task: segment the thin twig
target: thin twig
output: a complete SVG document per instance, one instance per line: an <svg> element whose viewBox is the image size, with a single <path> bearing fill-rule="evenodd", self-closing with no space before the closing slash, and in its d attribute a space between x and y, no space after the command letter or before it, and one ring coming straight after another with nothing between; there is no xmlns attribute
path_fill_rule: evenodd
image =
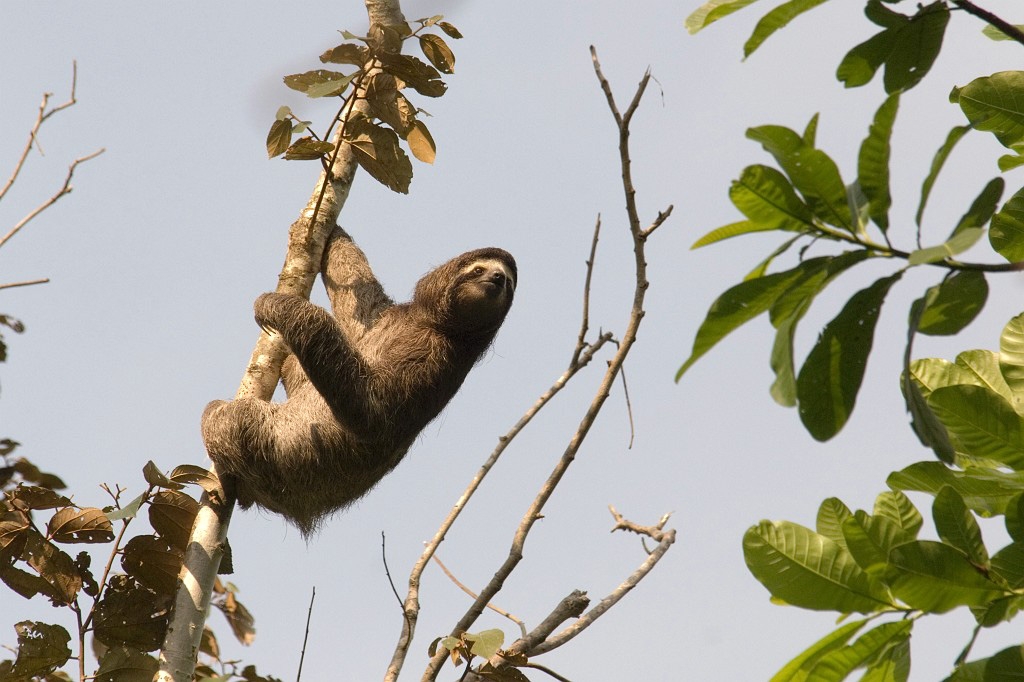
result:
<svg viewBox="0 0 1024 682"><path fill-rule="evenodd" d="M952 3L967 12L981 19L999 30L1009 38L1018 42L1024 45L1024 31L1022 31L1014 25L996 15L990 11L979 7L968 0L952 0Z"/></svg>
<svg viewBox="0 0 1024 682"><path fill-rule="evenodd" d="M476 599L478 595L460 581L447 567L435 553L432 558L438 565L447 577L462 591L474 599ZM527 631L524 622L517 617L492 603L488 603L487 607L502 616L510 620L519 626L522 636L526 637Z"/></svg>
<svg viewBox="0 0 1024 682"><path fill-rule="evenodd" d="M601 225L601 215L598 214L595 225L589 257L586 262L586 272L584 284L581 323L576 345L570 363L570 368L578 364L580 355L587 345L586 336L589 329L589 303L592 277Z"/></svg>
<svg viewBox="0 0 1024 682"><path fill-rule="evenodd" d="M308 607L306 624L302 647L296 677L296 682L300 682L302 668L310 631L310 625L312 612L315 599L315 584L312 588L311 600Z"/></svg>
<svg viewBox="0 0 1024 682"><path fill-rule="evenodd" d="M74 172L78 165L94 158L103 153L106 150L102 148L92 153L74 160L69 167L67 175L62 186L55 194L35 208L25 216L2 238L0 238L0 248L27 224L45 210L51 206L62 197L70 193L73 189L71 182Z"/></svg>
<svg viewBox="0 0 1024 682"><path fill-rule="evenodd" d="M3 284L0 284L0 289L5 289L46 283L50 282L49 278L41 278L37 279Z"/></svg>
<svg viewBox="0 0 1024 682"><path fill-rule="evenodd" d="M632 409L628 389L628 385L625 374L625 369L624 365L620 369L620 376L622 383L626 407L630 430L630 438L626 449L631 449L635 438L635 428Z"/></svg>
<svg viewBox="0 0 1024 682"><path fill-rule="evenodd" d="M381 541L382 561L387 579L400 608L401 609L403 605L402 599L398 592L389 570L386 553L386 537L384 531L381 531Z"/></svg>

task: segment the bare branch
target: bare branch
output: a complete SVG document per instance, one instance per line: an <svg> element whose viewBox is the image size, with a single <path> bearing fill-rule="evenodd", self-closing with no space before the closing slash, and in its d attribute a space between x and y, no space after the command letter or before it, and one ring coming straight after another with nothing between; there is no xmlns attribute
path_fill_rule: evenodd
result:
<svg viewBox="0 0 1024 682"><path fill-rule="evenodd" d="M41 279L29 280L25 281L2 284L0 284L0 289L12 288L16 287L27 286L38 284L47 283L50 281L49 278L39 278Z"/></svg>
<svg viewBox="0 0 1024 682"><path fill-rule="evenodd" d="M302 647L296 677L296 682L300 682L301 676L302 668L306 651L310 629L311 616L315 599L315 585L312 589L311 599L308 607L306 624Z"/></svg>
<svg viewBox="0 0 1024 682"><path fill-rule="evenodd" d="M1022 31L1014 25L991 12L979 7L968 0L952 0L952 3L963 10L983 20L1003 33L1009 38L1018 42L1024 45L1024 31Z"/></svg>
<svg viewBox="0 0 1024 682"><path fill-rule="evenodd" d="M595 49L591 48L595 71L619 130L620 162L629 228L633 241L636 280L632 307L627 328L612 359L608 364L598 390L561 457L522 518L513 539L508 556L489 581L473 604L451 630L453 636L468 631L491 599L502 589L505 581L522 560L526 540L535 522L542 517L544 507L572 463L610 393L613 384L636 339L638 329L644 316L643 303L649 284L646 278L645 237L641 229L629 167L628 125L638 106L650 77L649 72L645 73L625 115L620 115L609 85L601 72ZM442 647L431 659L423 675L424 680L436 680L448 652ZM656 560L645 570L639 570L630 579L640 580L653 566ZM620 586L619 598L631 589L631 584L627 587ZM616 602L615 598L604 610ZM660 552L667 551L668 544Z"/></svg>
<svg viewBox="0 0 1024 682"><path fill-rule="evenodd" d="M599 213L595 225L589 258L586 262L586 272L584 285L581 326L576 345L570 363L570 368L578 364L580 356L587 344L586 337L589 327L589 303L592 277L596 256L596 251L599 238L601 223L601 217Z"/></svg>
<svg viewBox="0 0 1024 682"><path fill-rule="evenodd" d="M57 192L23 217L4 237L0 238L0 248L27 224L41 213L51 206L64 196L70 193L73 189L71 182L75 170L79 164L84 163L104 153L105 149L102 148L92 153L74 160L70 166L63 184Z"/></svg>
<svg viewBox="0 0 1024 682"><path fill-rule="evenodd" d="M439 558L436 554L432 557L444 573L458 588L471 597L476 599L478 595L476 594L460 581L456 577ZM521 631L523 638L527 635L526 627L523 621L512 614L497 606L492 603L488 603L486 607L517 624Z"/></svg>

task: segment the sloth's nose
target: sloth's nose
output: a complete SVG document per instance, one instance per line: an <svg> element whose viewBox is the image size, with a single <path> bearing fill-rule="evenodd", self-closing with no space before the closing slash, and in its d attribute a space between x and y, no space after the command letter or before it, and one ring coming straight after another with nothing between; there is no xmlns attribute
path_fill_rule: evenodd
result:
<svg viewBox="0 0 1024 682"><path fill-rule="evenodd" d="M499 285L503 284L506 278L503 272L499 270L496 270L491 273L490 278L492 282Z"/></svg>

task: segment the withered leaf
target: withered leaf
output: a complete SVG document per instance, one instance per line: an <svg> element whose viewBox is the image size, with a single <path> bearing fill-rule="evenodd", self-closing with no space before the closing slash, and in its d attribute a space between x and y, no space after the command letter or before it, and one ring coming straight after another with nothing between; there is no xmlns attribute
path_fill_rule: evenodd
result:
<svg viewBox="0 0 1024 682"><path fill-rule="evenodd" d="M258 674L255 665L246 665L239 675L247 682L281 682L279 679L269 675L265 676Z"/></svg>
<svg viewBox="0 0 1024 682"><path fill-rule="evenodd" d="M25 511L30 510L43 510L63 507L71 505L70 499L44 487L19 484L14 490L7 493L8 500L14 508Z"/></svg>
<svg viewBox="0 0 1024 682"><path fill-rule="evenodd" d="M121 562L124 571L143 585L163 595L172 595L175 589L178 575L183 559L183 552L170 544L168 540L152 535L142 535L131 539L125 546Z"/></svg>
<svg viewBox="0 0 1024 682"><path fill-rule="evenodd" d="M435 160L436 152L435 144L426 126L422 122L417 120L407 136L407 142L410 149L416 158L423 162L432 164Z"/></svg>
<svg viewBox="0 0 1024 682"><path fill-rule="evenodd" d="M171 542L174 546L183 551L186 549L194 522L199 508L199 503L193 498L187 494L179 491L161 491L150 500L149 519L152 526L160 536Z"/></svg>
<svg viewBox="0 0 1024 682"><path fill-rule="evenodd" d="M298 74L289 75L284 77L284 83L290 88L304 93L311 98L339 95L346 89L356 74L347 75L342 73L328 70L319 69Z"/></svg>
<svg viewBox="0 0 1024 682"><path fill-rule="evenodd" d="M285 160L309 160L318 159L334 150L333 143L314 140L310 135L299 139L285 151L284 156Z"/></svg>
<svg viewBox="0 0 1024 682"><path fill-rule="evenodd" d="M0 555L20 555L30 527L31 527L27 517L22 516L21 518L13 518L0 521Z"/></svg>
<svg viewBox="0 0 1024 682"><path fill-rule="evenodd" d="M39 576L20 569L5 562L0 562L0 580L14 592L27 599L31 598L38 594L49 594L52 589L48 583Z"/></svg>
<svg viewBox="0 0 1024 682"><path fill-rule="evenodd" d="M399 146L399 138L395 132L370 122L365 119L350 120L346 128L346 140L352 146L356 160L363 169L380 182L394 191L407 194L413 173L412 166L407 156Z"/></svg>
<svg viewBox="0 0 1024 682"><path fill-rule="evenodd" d="M54 541L65 543L100 543L113 541L114 537L111 523L101 510L96 508L77 509L73 507L67 507L56 512L50 520L47 527L47 533Z"/></svg>
<svg viewBox="0 0 1024 682"><path fill-rule="evenodd" d="M287 149L291 142L292 130L292 125L290 120L275 120L271 127L266 140L266 147L269 158L273 158L283 153Z"/></svg>
<svg viewBox="0 0 1024 682"><path fill-rule="evenodd" d="M144 491L126 505L119 509L111 507L104 508L104 513L110 521L123 520L134 518L142 504L148 498L148 491Z"/></svg>
<svg viewBox="0 0 1024 682"><path fill-rule="evenodd" d="M14 626L18 637L18 652L12 671L12 679L18 679L45 676L65 664L70 658L72 653L68 645L71 636L62 626L30 621L21 621Z"/></svg>
<svg viewBox="0 0 1024 682"><path fill-rule="evenodd" d="M96 638L107 646L116 647L126 644L141 651L153 651L160 647L166 631L172 600L170 596L157 594L125 576L121 575L112 577L105 592L97 605L94 618Z"/></svg>
<svg viewBox="0 0 1024 682"><path fill-rule="evenodd" d="M394 129L401 137L405 137L415 120L416 112L415 108L403 95L398 92L396 78L390 74L381 72L374 75L367 88L366 97L372 113L381 121Z"/></svg>
<svg viewBox="0 0 1024 682"><path fill-rule="evenodd" d="M177 483L196 484L203 488L207 493L211 493L220 488L220 482L217 476L211 471L198 465L178 465L170 474L170 478Z"/></svg>
<svg viewBox="0 0 1024 682"><path fill-rule="evenodd" d="M433 67L410 55L398 54L384 54L380 56L381 67L384 71L393 75L421 94L432 97L438 97L444 94L447 86L440 80L440 73Z"/></svg>
<svg viewBox="0 0 1024 682"><path fill-rule="evenodd" d="M225 598L216 600L213 604L224 613L237 640L244 645L251 644L255 636L254 618L245 606L236 599L233 592L227 592Z"/></svg>
<svg viewBox="0 0 1024 682"><path fill-rule="evenodd" d="M158 661L153 657L136 649L124 646L114 646L109 649L103 657L95 678L95 682L151 682L159 667Z"/></svg>
<svg viewBox="0 0 1024 682"><path fill-rule="evenodd" d="M463 34L453 25L451 23L442 21L437 24L450 38L459 39L463 38Z"/></svg>
<svg viewBox="0 0 1024 682"><path fill-rule="evenodd" d="M22 444L9 438L4 438L0 440L0 456L6 456L10 454L19 446Z"/></svg>
<svg viewBox="0 0 1024 682"><path fill-rule="evenodd" d="M446 43L441 37L434 34L424 34L419 37L420 47L424 54L433 66L443 73L450 74L454 72L455 57L453 53Z"/></svg>
<svg viewBox="0 0 1024 682"><path fill-rule="evenodd" d="M44 592L56 606L70 604L75 598L82 585L82 579L71 557L36 531L31 530L27 533L25 546L22 557L31 568L35 570L48 586Z"/></svg>
<svg viewBox="0 0 1024 682"><path fill-rule="evenodd" d="M345 43L324 52L320 57L321 63L328 63L349 64L357 66L362 66L369 60L369 53L368 48L349 43Z"/></svg>
<svg viewBox="0 0 1024 682"><path fill-rule="evenodd" d="M88 596L96 597L99 592L99 586L90 570L91 562L91 557L88 552L82 551L75 557L75 566L83 582L83 590Z"/></svg>
<svg viewBox="0 0 1024 682"><path fill-rule="evenodd" d="M171 481L152 461L148 461L143 469L144 478L150 486L174 489L180 489L182 486Z"/></svg>
<svg viewBox="0 0 1024 682"><path fill-rule="evenodd" d="M205 654L219 660L220 652L218 643L214 632L209 627L205 627L200 642L200 651Z"/></svg>

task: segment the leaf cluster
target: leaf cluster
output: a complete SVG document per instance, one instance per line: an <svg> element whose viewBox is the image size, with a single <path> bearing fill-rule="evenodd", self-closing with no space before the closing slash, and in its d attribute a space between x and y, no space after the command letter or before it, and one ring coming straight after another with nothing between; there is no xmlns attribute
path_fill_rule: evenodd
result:
<svg viewBox="0 0 1024 682"><path fill-rule="evenodd" d="M184 465L165 477L151 461L143 470L148 487L130 502L121 501L122 490L109 491L114 503L104 508L82 507L57 491L65 486L56 475L42 473L24 460L16 460L1 470L7 472L0 501L0 579L9 589L28 600L40 594L57 607L68 609L76 615L78 654L68 646L73 636L62 625L24 620L15 626L18 639L15 659L0 661L0 679L14 681L38 679L71 679L58 670L70 660L84 656L85 638L91 633L99 665L95 679L117 681L152 679L158 663L150 653L158 649L163 641L184 552L198 508L198 502L182 490L185 483L195 483L212 490L216 483L206 469ZM236 599L233 587L219 585L212 603L224 613L235 636L244 643L250 643L254 634L252 615ZM95 568L89 551L70 552L69 545L109 546L106 564ZM126 539L127 527L144 512L153 532ZM202 650L212 661L219 661L219 647L213 631L206 630ZM242 679L260 680L253 669L248 677L238 673ZM220 677L224 672L209 669L208 677ZM119 556L121 572L112 571Z"/></svg>
<svg viewBox="0 0 1024 682"><path fill-rule="evenodd" d="M776 334L769 361L775 376L770 395L783 406L797 407L803 425L816 440L828 440L842 430L854 408L869 356L878 315L889 291L909 267L928 266L944 271L941 281L929 289L910 312L909 334L955 335L975 318L987 301L987 274L1024 268L1024 186L999 206L1006 187L1002 176L989 180L959 220L942 226L948 236L931 245L922 245L921 221L932 190L956 143L972 130L989 132L1014 154L1003 155L997 164L1003 172L1024 162L1024 71L998 72L953 89L949 99L959 106L968 123L953 128L939 147L922 185L914 230L914 246L896 247L890 216L891 141L902 93L922 80L939 52L952 7L942 1L919 7L913 15L901 15L876 0L867 1L865 15L883 30L845 55L836 77L848 87L865 85L879 68L885 67L886 98L878 108L860 147L853 181L844 180L838 163L816 144L818 116L814 116L801 133L777 124L751 127L746 134L772 156L777 166L751 165L732 184L728 196L745 219L715 229L694 242L694 249L738 236L769 231L787 233L784 241L713 303L697 333L690 356L678 370L677 381L703 354L744 323L766 312ZM818 295L844 272L865 261L880 259L896 262L896 270L853 295L823 330L799 370L792 355L796 328ZM750 2L714 0L690 16L689 27L699 29ZM755 43L786 24L771 19L779 11L801 13L821 3L792 1L774 10L755 28ZM959 256L985 239L993 255L1007 262L964 262ZM799 254L798 263L785 271L769 272L777 258L793 249ZM809 252L831 243L840 251L809 258Z"/></svg>
<svg viewBox="0 0 1024 682"><path fill-rule="evenodd" d="M394 26L372 26L367 37L341 32L347 41L320 54L321 63L356 67L345 72L328 69L318 69L283 77L287 86L312 98L337 97L343 102L330 127L340 123L342 140L349 144L359 165L378 181L396 192L407 193L413 174L411 162L399 144L403 140L411 153L422 162L433 163L437 148L428 129L419 116L425 112L413 105L405 93L410 89L423 96L436 98L444 94L447 87L440 74L454 74L455 56L443 37L424 30L435 26L450 38L462 38L461 32L439 15ZM298 119L289 107L281 106L267 136L267 151L271 158L282 155L287 160L319 160L328 168L338 152L329 132L318 136L309 129L312 122ZM427 62L401 52L403 43L415 39ZM353 107L358 101L366 104L363 110ZM309 135L292 139L308 131Z"/></svg>

